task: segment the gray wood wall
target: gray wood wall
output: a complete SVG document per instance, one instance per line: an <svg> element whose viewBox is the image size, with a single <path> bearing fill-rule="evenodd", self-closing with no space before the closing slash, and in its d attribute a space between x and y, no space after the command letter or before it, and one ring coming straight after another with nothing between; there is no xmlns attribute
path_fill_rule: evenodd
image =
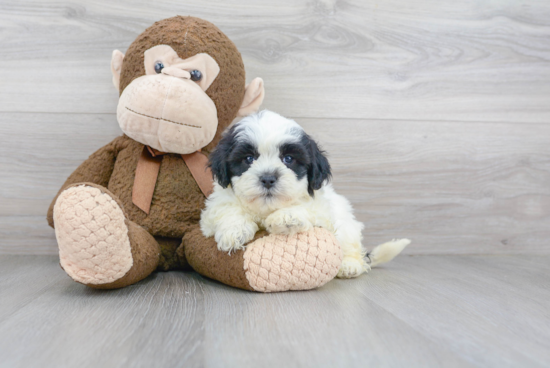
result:
<svg viewBox="0 0 550 368"><path fill-rule="evenodd" d="M110 58L113 48L124 52L134 38L154 21L179 14L199 16L214 23L234 41L243 55L248 80L260 75L265 81L267 95L264 107L295 119L323 144L331 156L336 189L351 199L360 220L366 222L365 241L368 246L395 237L411 237L413 241L406 254L489 254L550 253L550 9L548 0L455 0L323 1L299 0L257 1L228 0L206 1L30 1L4 0L0 1L0 203L0 253L39 254L56 253L55 235L45 222L46 208L64 180L88 155L120 134L115 114L118 95L111 84Z"/></svg>

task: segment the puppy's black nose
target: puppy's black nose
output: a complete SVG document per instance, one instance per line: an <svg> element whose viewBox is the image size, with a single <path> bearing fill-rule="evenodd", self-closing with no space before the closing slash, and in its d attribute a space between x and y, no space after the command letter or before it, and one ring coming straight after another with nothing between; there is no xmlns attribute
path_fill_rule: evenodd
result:
<svg viewBox="0 0 550 368"><path fill-rule="evenodd" d="M275 183L277 181L277 177L274 175L262 175L260 178L260 180L264 187L268 189L272 187Z"/></svg>

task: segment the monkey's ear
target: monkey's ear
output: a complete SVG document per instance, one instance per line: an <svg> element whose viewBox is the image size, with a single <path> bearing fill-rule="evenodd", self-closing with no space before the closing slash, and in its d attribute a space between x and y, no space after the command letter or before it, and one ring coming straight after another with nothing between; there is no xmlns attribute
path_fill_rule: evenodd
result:
<svg viewBox="0 0 550 368"><path fill-rule="evenodd" d="M237 115L240 117L248 115L258 111L261 104L262 104L264 97L264 84L262 78L255 78L250 84L246 86L244 99L240 108Z"/></svg>
<svg viewBox="0 0 550 368"><path fill-rule="evenodd" d="M114 50L112 54L111 67L112 74L113 76L112 80L114 85L116 89L120 92L120 79L121 69L123 61L125 55L121 52L118 50Z"/></svg>

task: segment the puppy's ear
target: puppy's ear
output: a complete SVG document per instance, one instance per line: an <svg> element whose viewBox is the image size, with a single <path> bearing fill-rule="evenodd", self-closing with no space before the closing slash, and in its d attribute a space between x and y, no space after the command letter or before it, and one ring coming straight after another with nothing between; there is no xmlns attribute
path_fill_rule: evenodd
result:
<svg viewBox="0 0 550 368"><path fill-rule="evenodd" d="M308 167L308 192L312 197L314 194L314 190L318 190L322 187L324 182L330 180L332 174L330 165L324 151L320 149L316 142L306 134L304 134L303 140L309 152L311 161Z"/></svg>
<svg viewBox="0 0 550 368"><path fill-rule="evenodd" d="M211 169L215 179L223 188L227 188L231 182L231 174L229 168L229 164L227 160L231 152L233 146L234 130L232 127L222 138L217 146L209 156L209 166Z"/></svg>

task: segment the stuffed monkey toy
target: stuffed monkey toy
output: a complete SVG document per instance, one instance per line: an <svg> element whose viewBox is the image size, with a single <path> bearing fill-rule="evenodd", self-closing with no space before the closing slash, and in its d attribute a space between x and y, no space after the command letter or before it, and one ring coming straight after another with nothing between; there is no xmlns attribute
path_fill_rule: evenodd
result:
<svg viewBox="0 0 550 368"><path fill-rule="evenodd" d="M205 198L213 188L211 171L207 168L208 156L219 141L224 130L234 119L257 111L264 98L263 81L258 77L245 87L245 71L241 56L235 45L214 25L198 18L177 16L157 22L142 33L128 48L126 55L117 50L113 52L111 66L114 84L120 94L117 110L117 120L124 134L94 153L75 170L62 186L49 208L47 218L50 226L54 227L58 243L61 266L72 279L93 288L106 289L121 288L138 282L157 270L193 269L203 275L235 287L262 292L311 289L322 285L336 276L341 261L341 251L333 235L325 229L315 228L308 232L290 236L272 235L260 232L245 250L229 254L219 251L213 238L204 238L198 225Z"/></svg>

